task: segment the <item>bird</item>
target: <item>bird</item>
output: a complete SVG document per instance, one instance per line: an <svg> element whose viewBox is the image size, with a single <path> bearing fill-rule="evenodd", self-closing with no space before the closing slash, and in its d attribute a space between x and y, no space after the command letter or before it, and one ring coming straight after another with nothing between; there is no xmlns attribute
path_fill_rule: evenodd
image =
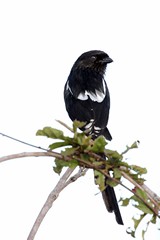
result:
<svg viewBox="0 0 160 240"><path fill-rule="evenodd" d="M110 95L105 79L105 75L108 64L113 62L109 55L103 51L99 50L93 50L82 53L77 59L74 63L72 67L67 80L64 87L64 98L65 106L69 116L72 121L77 120L85 123L81 129L87 136L90 135L93 140L102 135L108 140L111 141L112 137L107 127L108 122L109 118L110 104ZM123 222L115 194L114 188L106 184L107 178L105 178L105 188L102 192L102 196L106 207L109 212L114 212L118 224L123 225ZM103 153L101 157L105 157Z"/></svg>

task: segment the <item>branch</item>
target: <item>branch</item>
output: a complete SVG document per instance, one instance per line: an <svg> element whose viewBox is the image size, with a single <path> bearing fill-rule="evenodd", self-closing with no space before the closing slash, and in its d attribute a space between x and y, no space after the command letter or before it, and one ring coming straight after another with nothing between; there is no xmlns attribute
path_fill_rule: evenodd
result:
<svg viewBox="0 0 160 240"><path fill-rule="evenodd" d="M156 202L148 191L149 188L145 185L144 184L142 185L139 184L132 179L129 175L122 171L121 172L122 176L125 178L136 187L141 190L145 192L146 193L149 200L153 203L155 207L151 207L151 205L144 199L143 199L137 195L136 194L133 190L134 195L136 195L152 212L153 211L156 216L159 216L158 211L159 213L160 207L157 201ZM146 186L145 190L144 187L144 186Z"/></svg>
<svg viewBox="0 0 160 240"><path fill-rule="evenodd" d="M6 137L17 142L27 145L31 147L37 148L41 150L47 151L49 150L42 147L31 144L24 141L18 139L5 134L0 132L0 136L1 135L4 137Z"/></svg>
<svg viewBox="0 0 160 240"><path fill-rule="evenodd" d="M128 175L121 169L120 170L123 177L124 177L138 188L146 192L148 198L153 204L154 205L149 204L146 200L141 197L133 190L124 185L121 181L117 179L110 176L109 174L102 166L105 162L103 158L102 158L97 154L92 153L88 152L88 154L95 158L97 161L102 162L102 165L98 166L93 162L79 158L78 152L76 155L65 156L59 153L51 151L46 151L48 152L27 152L16 154L9 155L4 157L0 158L0 162L1 162L16 158L28 157L32 157L34 156L36 157L41 156L50 157L54 157L58 159L68 161L68 162L73 160L73 159L77 160L79 164L78 165L84 168L84 170L79 172L75 175L69 178L69 177L74 170L75 169L68 169L66 172L59 181L55 188L54 189L49 195L35 222L29 235L27 240L33 240L45 216L49 210L52 206L53 203L57 198L62 190L71 183L76 180L84 174L87 170L86 168L91 169L97 170L108 178L127 189L127 190L131 192L145 204L158 218L159 216L159 209L160 211L159 202L159 197L145 185L140 185L136 182Z"/></svg>
<svg viewBox="0 0 160 240"><path fill-rule="evenodd" d="M68 125L63 122L59 120L55 120L70 131L73 132L73 129L68 126Z"/></svg>
<svg viewBox="0 0 160 240"><path fill-rule="evenodd" d="M160 203L160 197L155 193L147 186L144 184L142 186L144 190L145 191L156 201Z"/></svg>
<svg viewBox="0 0 160 240"><path fill-rule="evenodd" d="M55 171L61 171L66 165L70 167L64 174L60 179L56 186L49 195L37 218L27 239L28 240L33 240L45 216L59 195L62 190L71 183L75 181L80 177L86 173L88 169L93 169L98 171L109 179L113 182L119 184L136 196L136 201L140 200L140 204L147 206L151 210L153 214L152 220L149 222L155 222L155 216L159 217L160 207L160 197L151 190L144 184L140 183L140 181L136 181L129 172L131 167L125 162L121 164L122 159L124 154L128 152L129 150L137 147L137 141L129 147L127 146L126 150L120 154L116 151L109 150L108 159L109 160L115 159L119 164L115 165L110 163L110 161L106 162L106 159L99 155L98 153L104 151L106 143L100 136L95 142L88 138L83 134L85 133L77 134L77 128L81 128L82 123L75 121L73 124L73 130L64 123L58 120L58 122L73 133L74 133L74 137L72 139L64 136L62 131L50 127L46 127L36 133L37 135L44 136L55 139L58 139L62 141L62 144L59 142L51 147L49 146L50 149L71 145L72 147L66 149L62 154L43 148L33 145L9 136L2 133L0 135L7 137L11 139L46 152L27 152L9 155L0 158L0 163L9 160L17 158L28 157L40 157L38 156L52 157L56 158L56 166ZM126 186L119 180L122 176L136 187L133 189ZM71 175L76 167L74 166L79 166L79 172L72 176ZM115 170L120 171L112 177L110 175L110 170ZM137 171L140 175L144 173L143 171ZM146 193L147 194L142 194L138 189ZM124 166L126 167L127 171L124 170ZM101 185L98 183L99 187ZM140 221L143 219L141 217ZM136 225L135 231L137 227ZM62 160L64 161L57 161Z"/></svg>
<svg viewBox="0 0 160 240"><path fill-rule="evenodd" d="M159 201L155 200L160 198L152 191L145 185L145 188L142 188L142 186L138 184L131 178L125 173L122 170L122 175L129 181L140 189L145 191L146 192L148 197L151 201L156 207L156 209L152 208L149 204L137 195L134 191L130 189L117 179L112 177L104 170L99 168L90 162L77 157L75 159L83 166L87 168L90 168L96 170L100 172L110 179L118 184L119 184L138 197L141 201L145 203L148 208L150 208L158 217L159 206L158 202ZM48 151L46 152L27 152L16 154L5 156L0 158L0 162L6 161L9 160L16 158L29 157L37 157L41 156L50 157L55 157L66 161L70 161L72 158L73 157L64 156L59 153ZM94 154L94 157L97 157L99 161L102 158L98 156L100 155ZM152 195L157 196L154 200L150 194L151 194L151 191L152 193ZM102 160L103 162L103 157Z"/></svg>
<svg viewBox="0 0 160 240"><path fill-rule="evenodd" d="M119 184L131 192L145 204L155 215L159 217L160 205L159 206L160 201L160 197L156 194L144 184L141 185L139 184L135 181L127 174L123 171L124 167L120 167L121 173L124 178L125 178L136 187L141 190L145 192L146 193L148 198L154 206L153 208L146 200L142 198L134 191L130 189L124 185L123 186L122 182L117 179L113 178L110 177L113 181ZM94 157L98 160L96 161L105 161L102 157L97 154L90 152L88 152L88 154ZM101 170L97 170L102 173L106 176L108 177L108 175L105 171ZM125 153L124 151L123 154Z"/></svg>
<svg viewBox="0 0 160 240"><path fill-rule="evenodd" d="M75 182L78 178L85 175L88 170L89 169L82 169L80 168L77 174L76 174L71 177L70 178L66 183L64 186L64 188L71 183Z"/></svg>
<svg viewBox="0 0 160 240"><path fill-rule="evenodd" d="M5 161L14 159L18 158L31 157L38 157L42 156L47 157L53 157L61 159L65 159L64 158L61 154L51 151L53 152L50 151L46 151L48 152L26 152L15 154L13 154L6 156L0 158L0 163Z"/></svg>
<svg viewBox="0 0 160 240"><path fill-rule="evenodd" d="M63 175L58 182L56 186L49 195L37 218L33 226L27 239L28 240L33 240L45 216L51 207L52 207L53 203L58 197L61 191L70 184L75 181L86 173L88 169L79 169L78 173L73 176L69 178L70 174L71 175L75 168L73 169L68 168L66 172ZM72 158L66 157L58 153L49 151L47 152L22 152L24 153L13 154L6 156L0 158L0 162L2 162L13 159L27 157L38 157L42 156L47 157L54 157L68 161Z"/></svg>
<svg viewBox="0 0 160 240"><path fill-rule="evenodd" d="M47 199L38 216L31 230L27 239L28 240L33 240L44 218L48 212L51 207L52 207L53 203L58 197L61 191L71 183L75 181L80 177L85 174L87 170L86 169L83 171L79 170L78 173L73 176L70 177L70 176L73 172L75 169L76 168L72 169L68 168L61 178L60 179L54 189L52 190Z"/></svg>

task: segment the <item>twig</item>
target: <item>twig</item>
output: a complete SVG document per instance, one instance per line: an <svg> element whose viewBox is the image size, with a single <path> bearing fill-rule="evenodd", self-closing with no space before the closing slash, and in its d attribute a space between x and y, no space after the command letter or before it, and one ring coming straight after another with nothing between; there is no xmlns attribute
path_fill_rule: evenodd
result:
<svg viewBox="0 0 160 240"><path fill-rule="evenodd" d="M72 173L75 170L73 169L68 168L67 170L62 177L61 177L53 191L50 193L47 199L38 216L35 222L27 239L28 240L33 240L45 216L49 210L52 206L53 203L57 198L62 190L70 184L75 181L80 177L86 173L88 169L81 170L81 168L78 173L73 176L69 178L69 177ZM6 156L0 158L0 162L2 162L13 159L27 157L37 157L41 156L50 157L55 157L60 159L64 159L67 161L71 160L71 158L67 157L65 157L62 155L58 153L54 152L48 152L50 151L46 152L27 152L15 154L10 155Z"/></svg>
<svg viewBox="0 0 160 240"><path fill-rule="evenodd" d="M48 151L48 149L43 148L39 146L34 145L26 142L18 139L10 136L3 133L0 133L0 135L3 135L1 136L6 137L17 142L27 145L31 147L37 148L41 150Z"/></svg>
<svg viewBox="0 0 160 240"><path fill-rule="evenodd" d="M63 122L59 120L55 120L70 131L73 132L73 129L68 126L68 125Z"/></svg>
<svg viewBox="0 0 160 240"><path fill-rule="evenodd" d="M125 188L130 191L136 196L152 211L158 216L159 216L160 207L158 202L160 202L160 198L144 184L142 185L140 185L136 182L127 174L123 171L121 170L121 173L124 178L125 178L135 186L143 191L145 191L149 200L153 203L155 207L151 207L148 202L143 199L137 194L135 192L128 188L124 185L119 180L110 177L114 182L118 183ZM88 152L89 155L95 157L96 160L97 158L97 161L104 161L104 159L100 156L97 154L90 152ZM123 152L123 154L127 152L129 148L128 148L126 152ZM106 173L102 173L108 177ZM103 171L98 170L101 172ZM125 167L121 168L123 169Z"/></svg>
<svg viewBox="0 0 160 240"><path fill-rule="evenodd" d="M71 183L75 182L78 178L85 175L88 170L89 169L83 169L82 171L81 167L78 172L78 173L71 177L69 179L64 186L64 188Z"/></svg>
<svg viewBox="0 0 160 240"><path fill-rule="evenodd" d="M137 193L130 189L122 183L122 182L117 179L110 176L109 173L108 173L104 170L99 168L93 164L88 161L85 161L78 158L75 159L77 160L81 163L85 163L86 164L85 166L96 170L100 172L107 177L113 181L119 184L129 191L131 192L140 200L157 216L159 217L159 212L160 208L158 203L153 199L150 196L146 191L146 193L151 202L155 205L155 208L150 205L146 200L140 197ZM137 187L144 191L144 189L137 183L125 173L122 171L121 170L122 175L129 181L135 185ZM99 155L95 156L98 157L98 156ZM103 158L102 159L103 161Z"/></svg>
<svg viewBox="0 0 160 240"><path fill-rule="evenodd" d="M158 203L153 199L149 193L148 193L147 189L148 188L144 189L143 185L141 185L134 181L129 175L122 171L121 172L122 176L125 178L134 185L134 186L143 191L145 191L145 193L146 193L149 200L154 204L155 208L150 206L150 204L144 199L140 199L141 201L145 203L146 206L150 209L158 216L158 212L160 209L160 207ZM134 191L133 193L136 195ZM138 197L140 198L139 195Z"/></svg>
<svg viewBox="0 0 160 240"><path fill-rule="evenodd" d="M54 189L52 190L47 199L38 216L31 230L27 239L28 240L33 240L44 218L51 207L52 207L53 203L58 197L61 191L68 185L74 181L68 180L67 182L67 180L73 172L75 169L76 168L72 169L68 168L61 178L60 179ZM81 175L80 172L78 175L78 172L75 176L75 177L76 181ZM74 176L71 176L73 177L69 179L72 179Z"/></svg>
<svg viewBox="0 0 160 240"><path fill-rule="evenodd" d="M84 162L86 167L87 167L98 171L108 178L115 182L115 183L119 184L126 189L131 192L140 200L157 216L159 217L159 211L160 207L159 207L158 203L156 203L153 199L153 202L151 198L149 198L153 204L154 201L156 208L153 207L149 205L149 204L146 200L139 196L136 192L129 188L125 185L119 180L110 176L109 173L108 173L104 170L99 168L95 165L87 161L82 160L78 158L75 159L79 161L79 162L84 164ZM126 177L132 184L133 182L133 180L126 174ZM140 187L135 181L135 185L141 189L141 185ZM143 188L142 190L144 190ZM125 177L125 174L124 175ZM127 177L128 176L128 179Z"/></svg>
<svg viewBox="0 0 160 240"><path fill-rule="evenodd" d="M146 191L155 201L160 203L160 197L149 188L149 187L144 184L142 186L145 192Z"/></svg>
<svg viewBox="0 0 160 240"><path fill-rule="evenodd" d="M112 177L104 170L102 169L100 169L95 165L88 161L83 160L76 156L76 157L73 158L76 159L80 164L86 168L89 168L94 169L100 172L106 176L110 179L118 184L119 184L135 195L143 202L158 216L158 215L157 211L159 210L159 206L157 202L149 196L149 198L155 205L157 209L153 209L150 205L137 195L134 191L130 189L126 186L120 181L119 180ZM68 161L72 160L72 158L67 156L64 156L59 153L49 151L47 152L37 152L23 153L15 154L7 156L0 158L0 162L1 162L12 159L17 158L27 157L31 157L36 156L36 157L41 156L55 157L63 160ZM128 176L127 174L123 173L123 176L128 179L131 183L133 183L133 179ZM139 186L135 181L133 184L141 189L142 187L143 186ZM146 194L147 192L147 186L146 188ZM95 156L98 157L98 156L99 155ZM153 192L152 193L153 195Z"/></svg>
<svg viewBox="0 0 160 240"><path fill-rule="evenodd" d="M96 170L100 172L110 179L118 184L119 184L135 195L152 211L157 215L155 216L159 216L158 212L159 210L159 204L147 193L147 189L146 192L148 196L148 197L151 201L156 207L157 208L152 208L148 203L148 202L143 199L135 192L126 186L120 181L119 180L112 177L104 170L93 164L92 162L86 161L82 159L77 156L74 156L74 160L75 158L80 164L86 168L90 168ZM1 162L15 158L25 157L40 156L44 156L55 157L63 160L68 161L72 160L72 156L64 156L59 153L49 151L47 152L37 152L23 153L15 154L7 156L0 158L0 162ZM132 183L135 181L122 171L123 172L122 175L126 178ZM143 187L134 182L134 185L141 189ZM97 155L98 158L101 159ZM103 158L102 161L103 163Z"/></svg>
<svg viewBox="0 0 160 240"><path fill-rule="evenodd" d="M41 157L39 156L56 157L61 159L65 159L61 157L63 156L62 155L58 153L51 151L53 152L49 151L46 151L48 152L25 152L21 153L13 154L6 156L0 158L0 163L5 161L14 159L18 158L31 157Z"/></svg>

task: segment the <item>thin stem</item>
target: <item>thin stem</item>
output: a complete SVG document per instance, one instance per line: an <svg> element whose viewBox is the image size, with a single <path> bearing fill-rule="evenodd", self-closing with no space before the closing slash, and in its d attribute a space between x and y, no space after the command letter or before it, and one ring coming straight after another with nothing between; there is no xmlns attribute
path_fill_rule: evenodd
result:
<svg viewBox="0 0 160 240"><path fill-rule="evenodd" d="M63 122L59 120L55 120L70 131L73 132L73 129L68 126L68 125Z"/></svg>
<svg viewBox="0 0 160 240"><path fill-rule="evenodd" d="M43 148L39 146L34 145L21 140L15 138L5 134L1 133L0 134L1 135L10 139L18 142L32 147L37 148L41 150L48 151L48 149Z"/></svg>
<svg viewBox="0 0 160 240"><path fill-rule="evenodd" d="M158 217L159 204L153 199L151 200L151 197L150 198L150 199L155 205L157 209L152 208L145 200L140 197L133 191L127 187L120 181L119 180L112 177L104 170L103 169L99 169L96 165L95 166L92 162L86 161L76 156L74 156L74 160L75 158L80 164L86 168L90 168L96 170L100 172L110 179L118 184L119 184L138 197L141 201L145 203L148 208L151 209ZM64 156L58 153L54 152L49 152L39 152L23 153L15 154L7 156L0 158L0 162L1 162L15 158L25 157L40 156L44 156L55 157L59 159L64 159L62 160L68 161L72 160L72 157L70 156ZM123 176L128 179L131 183L133 183L133 179L128 176L128 175L123 173ZM141 186L134 182L134 185L141 189ZM98 157L100 160L99 156Z"/></svg>
<svg viewBox="0 0 160 240"><path fill-rule="evenodd" d="M66 183L67 179L68 179L74 170L75 169L71 169L69 167L60 179L55 187L51 192L48 197L39 214L31 230L27 239L28 240L33 240L44 218L51 207L52 207L53 203L58 197L60 193L70 182L69 181L67 185Z"/></svg>
<svg viewBox="0 0 160 240"><path fill-rule="evenodd" d="M158 212L160 209L159 205L148 192L148 191L145 190L143 185L140 185L132 179L129 175L122 171L121 172L122 176L128 180L130 182L136 187L141 190L146 192L148 199L153 203L156 208L155 210L153 207L152 209L150 208L153 212L153 209L154 209L154 212L157 216L158 214ZM148 207L150 206L147 201L145 201L144 199L142 200L146 205Z"/></svg>
<svg viewBox="0 0 160 240"><path fill-rule="evenodd" d="M21 153L13 154L6 156L0 158L0 163L5 161L14 159L18 158L31 157L41 157L39 156L56 157L61 159L65 159L61 156L61 154L55 152L51 152L50 151L46 152L25 152Z"/></svg>

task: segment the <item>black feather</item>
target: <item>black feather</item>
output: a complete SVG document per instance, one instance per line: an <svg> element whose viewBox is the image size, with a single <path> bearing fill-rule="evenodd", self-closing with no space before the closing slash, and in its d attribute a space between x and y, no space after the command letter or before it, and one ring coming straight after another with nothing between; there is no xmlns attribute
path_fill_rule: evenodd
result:
<svg viewBox="0 0 160 240"><path fill-rule="evenodd" d="M113 61L105 52L97 50L85 52L77 59L72 68L68 77L64 90L64 97L66 109L72 121L77 120L84 122L86 122L85 126L80 130L85 131L86 135L91 135L93 139L97 138L98 136L103 135L107 140L111 140L112 137L107 127L108 120L109 116L110 104L110 96L108 88L104 78L105 71L108 63L110 63ZM103 198L107 209L110 213L114 211L116 219L119 224L123 224L117 201L114 190L111 186L106 186L106 189L102 193Z"/></svg>

